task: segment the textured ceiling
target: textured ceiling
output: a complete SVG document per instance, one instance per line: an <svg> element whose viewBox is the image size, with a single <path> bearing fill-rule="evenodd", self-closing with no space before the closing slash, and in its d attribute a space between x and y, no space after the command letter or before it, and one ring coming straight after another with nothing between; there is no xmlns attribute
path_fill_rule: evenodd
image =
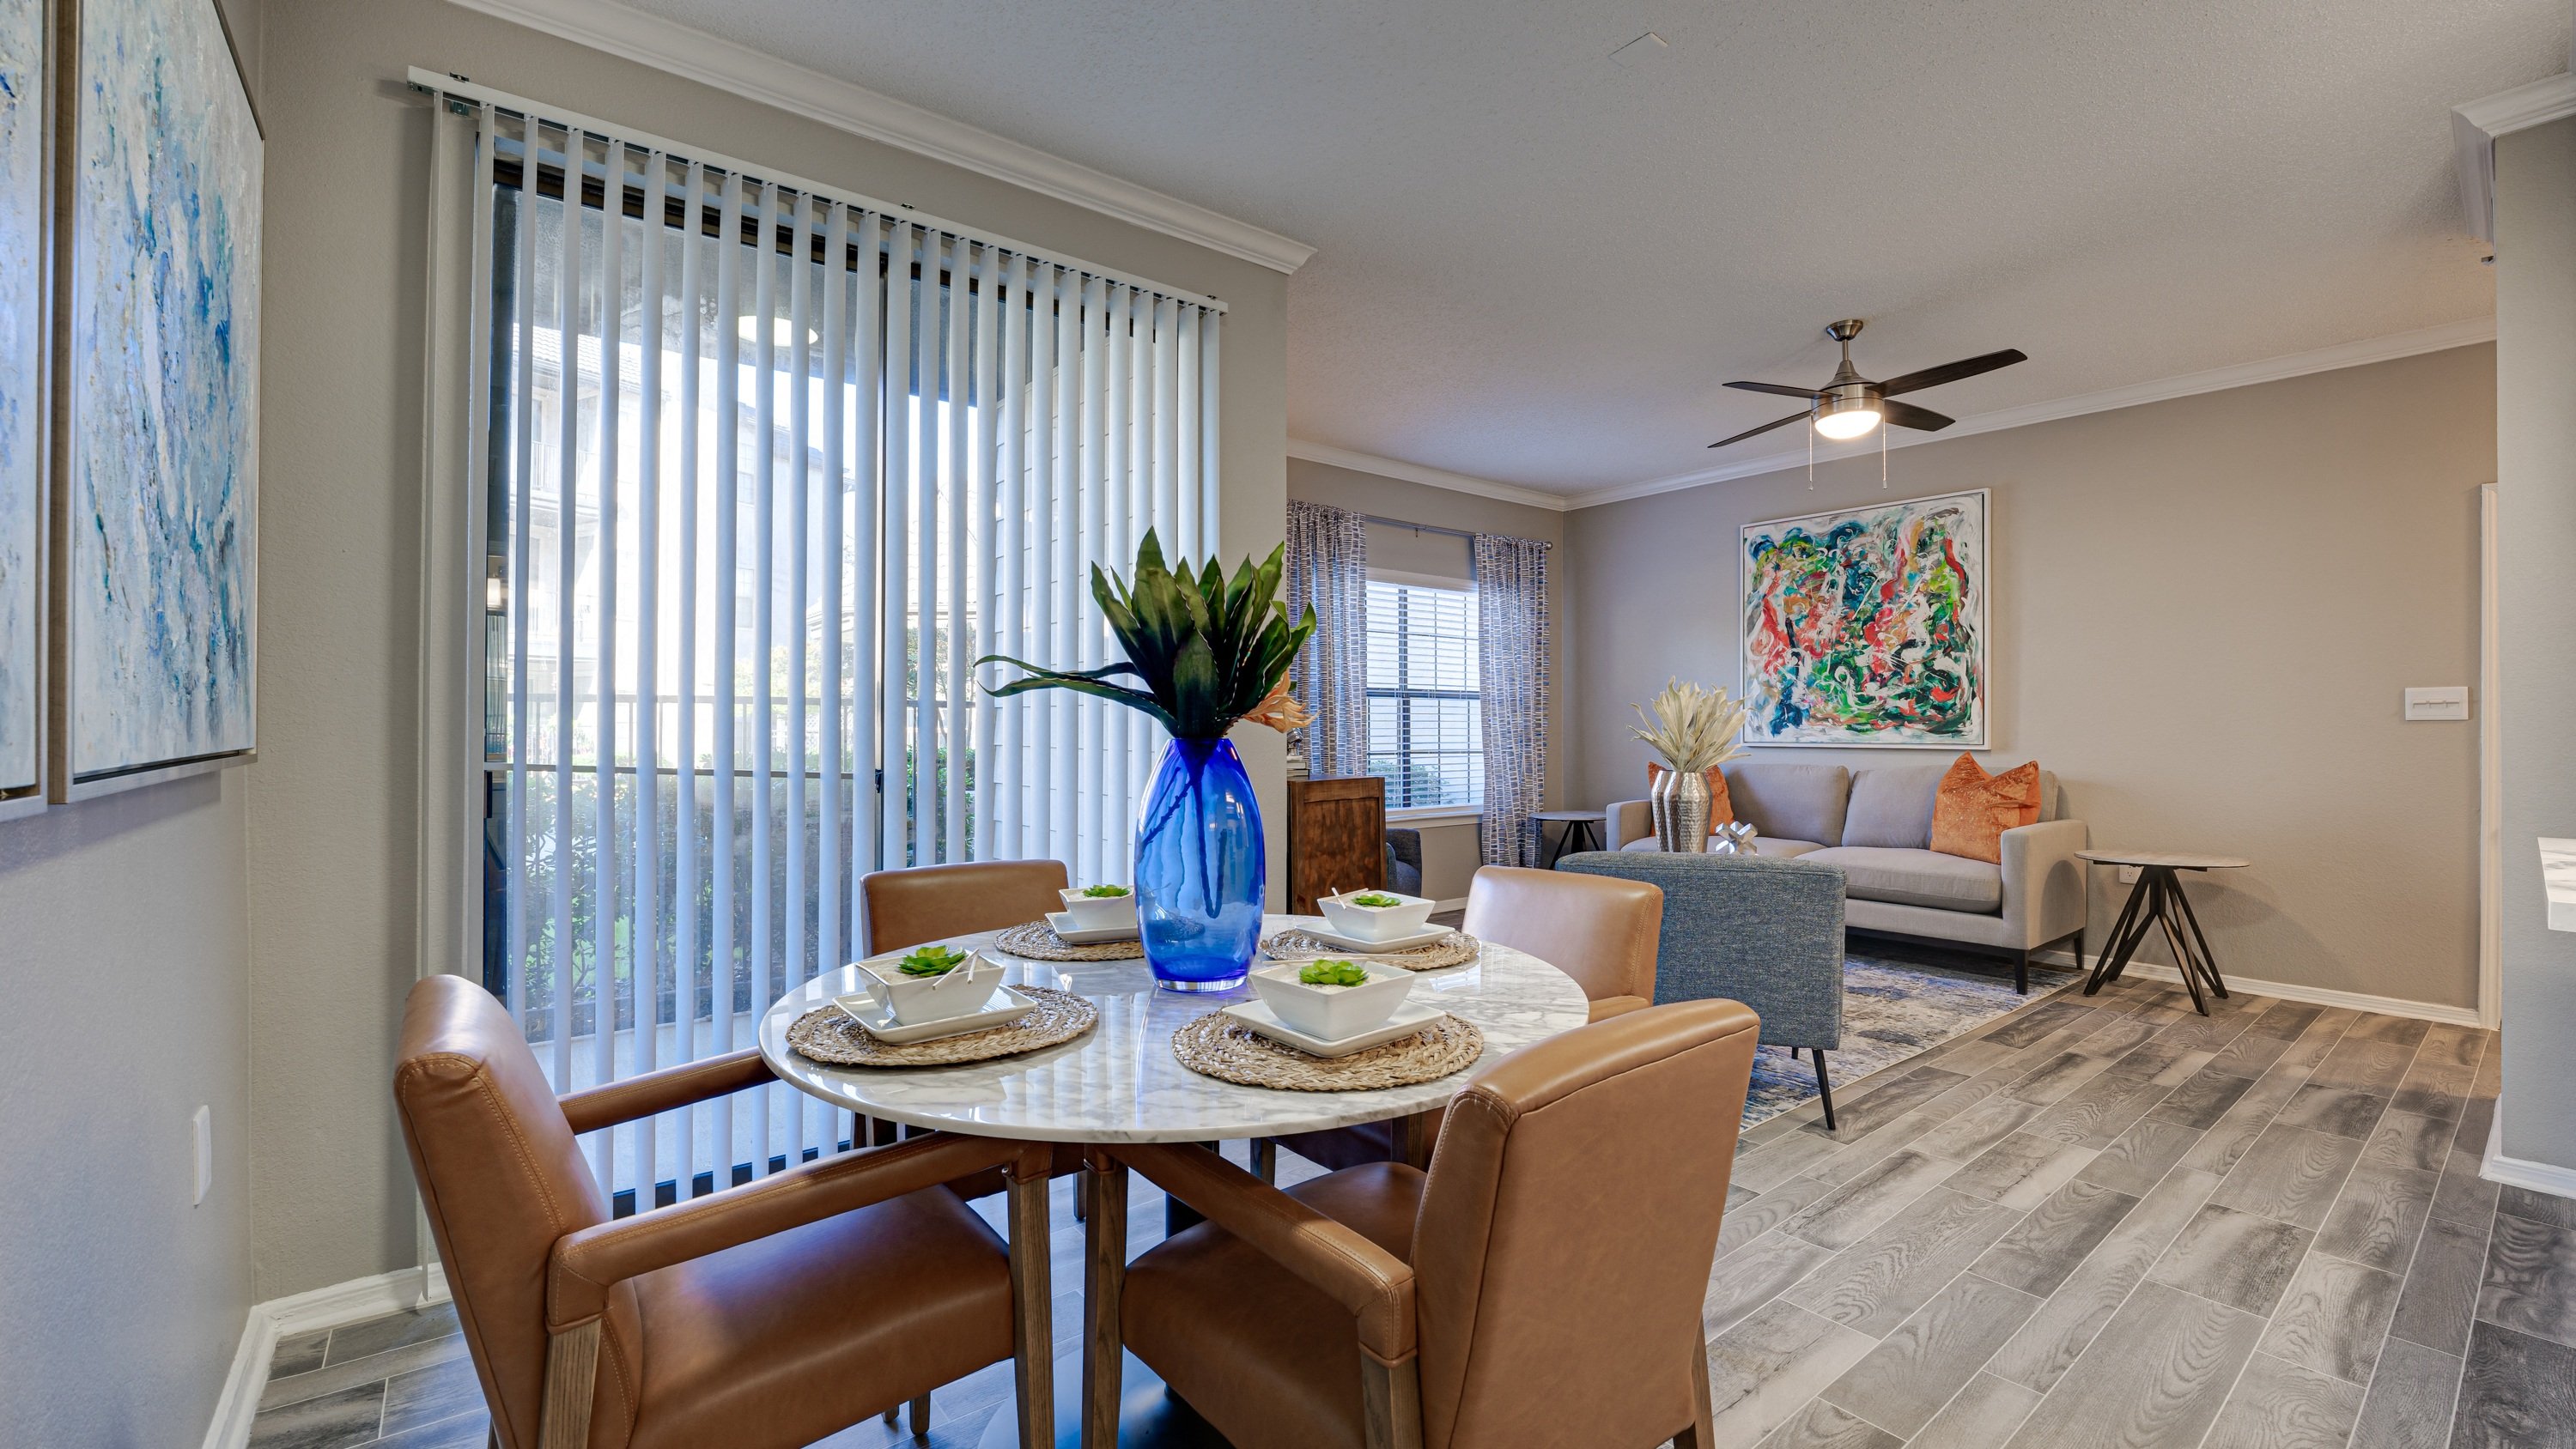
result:
<svg viewBox="0 0 2576 1449"><path fill-rule="evenodd" d="M635 0L649 10L1315 244L1319 254L1291 280L1289 429L1294 438L1568 494L1674 476L1722 461L1703 445L1787 409L1719 386L1731 377L1820 382L1832 363L1821 324L1847 314L1870 320L1855 359L1875 377L2012 345L2033 361L1913 399L1957 416L2027 405L2491 314L2492 283L2457 213L2447 107L2566 69L2571 15L2564 0L2133 0L1843 0L1717 5L1650 0L1415 0L1395 4L1178 0ZM1608 53L1651 29L1669 46L1642 68L1613 63Z"/></svg>

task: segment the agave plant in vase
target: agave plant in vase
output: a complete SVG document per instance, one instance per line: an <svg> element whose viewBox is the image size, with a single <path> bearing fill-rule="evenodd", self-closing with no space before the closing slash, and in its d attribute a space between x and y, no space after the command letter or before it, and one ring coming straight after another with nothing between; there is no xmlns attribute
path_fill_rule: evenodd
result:
<svg viewBox="0 0 2576 1449"><path fill-rule="evenodd" d="M1672 680L1647 705L1635 707L1648 726L1631 732L1659 753L1668 768L1650 790L1651 808L1659 846L1666 851L1701 852L1707 848L1713 797L1705 775L1741 752L1740 738L1746 715L1745 706L1731 699L1725 690Z"/></svg>
<svg viewBox="0 0 2576 1449"><path fill-rule="evenodd" d="M1285 550L1256 566L1247 557L1230 578L1213 558L1194 576L1186 559L1167 568L1158 538L1148 530L1139 547L1130 581L1093 566L1092 593L1126 658L1087 672L1055 670L994 654L977 661L1018 666L1026 676L991 690L999 698L1051 687L1073 690L1135 708L1158 721L1171 735L1142 809L1132 875L1143 950L1159 984L1175 991L1222 991L1242 984L1257 948L1266 874L1262 821L1253 789L1227 733L1244 719L1286 732L1310 721L1288 692L1287 675L1296 654L1317 627L1312 608L1293 623L1278 598Z"/></svg>

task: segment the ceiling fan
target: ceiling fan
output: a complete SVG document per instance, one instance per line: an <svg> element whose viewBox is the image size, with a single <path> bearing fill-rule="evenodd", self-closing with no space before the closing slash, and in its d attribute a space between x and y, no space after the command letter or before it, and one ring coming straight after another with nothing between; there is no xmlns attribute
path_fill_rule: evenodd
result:
<svg viewBox="0 0 2576 1449"><path fill-rule="evenodd" d="M1812 389L1754 381L1731 381L1729 388L1809 399L1809 408L1708 445L1722 447L1810 417L1818 434L1836 441L1860 438L1883 422L1930 432L1952 425L1954 418L1891 399L1895 396L1970 377L2027 360L2023 352L2008 348L1876 382L1866 379L1855 370L1849 358L1850 343L1864 325L1861 319L1845 319L1827 326L1826 335L1842 345L1842 359L1834 376L1824 386Z"/></svg>

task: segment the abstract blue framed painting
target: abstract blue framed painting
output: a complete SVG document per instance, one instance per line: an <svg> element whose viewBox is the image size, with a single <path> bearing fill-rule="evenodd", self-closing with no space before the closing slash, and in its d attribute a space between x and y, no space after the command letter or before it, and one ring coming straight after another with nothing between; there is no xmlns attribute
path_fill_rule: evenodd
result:
<svg viewBox="0 0 2576 1449"><path fill-rule="evenodd" d="M256 499L262 138L215 0L80 0L77 88L68 158L70 347L64 483L57 505L55 616L65 667L57 685L55 794L69 800L245 759L255 745Z"/></svg>
<svg viewBox="0 0 2576 1449"><path fill-rule="evenodd" d="M50 101L47 55L52 20L45 0L0 0L0 817L42 807L44 698L43 578L46 388L45 345L49 180L47 137Z"/></svg>

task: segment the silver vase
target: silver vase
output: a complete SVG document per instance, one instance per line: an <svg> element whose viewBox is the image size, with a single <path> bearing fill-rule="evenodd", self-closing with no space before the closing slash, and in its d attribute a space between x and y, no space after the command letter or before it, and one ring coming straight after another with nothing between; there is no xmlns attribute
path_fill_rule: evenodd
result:
<svg viewBox="0 0 2576 1449"><path fill-rule="evenodd" d="M1673 771L1655 772L1650 781L1649 796L1650 814L1658 850L1668 852L1675 849L1669 800Z"/></svg>
<svg viewBox="0 0 2576 1449"><path fill-rule="evenodd" d="M1666 773L1665 814L1671 837L1663 849L1687 853L1703 853L1707 848L1713 797L1702 772L1675 770Z"/></svg>

